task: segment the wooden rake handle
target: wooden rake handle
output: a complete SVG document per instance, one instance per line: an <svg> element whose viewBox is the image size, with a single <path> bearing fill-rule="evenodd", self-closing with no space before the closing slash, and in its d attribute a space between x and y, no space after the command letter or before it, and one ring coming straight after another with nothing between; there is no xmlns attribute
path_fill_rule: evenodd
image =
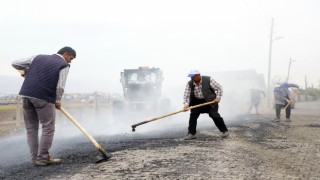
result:
<svg viewBox="0 0 320 180"><path fill-rule="evenodd" d="M298 92L294 94L291 98L287 104L283 109L285 110L292 102L291 99L293 99L300 93Z"/></svg>
<svg viewBox="0 0 320 180"><path fill-rule="evenodd" d="M130 127L132 127L132 131L135 131L135 128L140 125L144 124L157 120L170 116L175 115L173 114L177 114L181 112L185 112L192 109L208 105L216 103L216 101L213 101L209 102L193 106L191 106L186 110L183 109L178 111L163 115L163 116L158 117L143 121L135 124Z"/></svg>
<svg viewBox="0 0 320 180"><path fill-rule="evenodd" d="M82 132L94 145L100 152L104 152L105 151L104 148L103 149L99 143L98 145L98 143L83 127L68 113L62 106L60 109L62 113L66 115L64 116L67 116L69 120L75 124Z"/></svg>

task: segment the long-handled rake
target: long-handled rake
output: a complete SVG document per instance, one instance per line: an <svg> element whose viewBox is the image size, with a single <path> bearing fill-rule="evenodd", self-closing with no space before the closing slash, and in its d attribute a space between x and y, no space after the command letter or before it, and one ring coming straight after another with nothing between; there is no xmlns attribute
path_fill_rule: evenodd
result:
<svg viewBox="0 0 320 180"><path fill-rule="evenodd" d="M190 106L187 110L183 109L178 111L167 114L164 115L159 117L153 118L152 119L143 121L132 125L131 128L132 126L132 131L134 132L136 127L141 125L144 124L154 121L167 117L172 115L177 114L181 112L185 112L189 110L203 106L204 106L216 103L216 101L213 101L209 102L193 106Z"/></svg>
<svg viewBox="0 0 320 180"><path fill-rule="evenodd" d="M67 116L69 120L73 122L83 133L94 145L99 151L101 154L101 155L97 157L97 159L96 163L99 163L107 160L111 158L112 156L112 154L111 153L107 153L103 147L99 144L97 142L81 125L62 107L60 108L61 112Z"/></svg>
<svg viewBox="0 0 320 180"><path fill-rule="evenodd" d="M289 100L286 106L282 109L281 110L279 114L279 117L281 115L283 111L285 111L292 102L292 98L293 99L300 93L298 92L294 94L291 98L291 100Z"/></svg>

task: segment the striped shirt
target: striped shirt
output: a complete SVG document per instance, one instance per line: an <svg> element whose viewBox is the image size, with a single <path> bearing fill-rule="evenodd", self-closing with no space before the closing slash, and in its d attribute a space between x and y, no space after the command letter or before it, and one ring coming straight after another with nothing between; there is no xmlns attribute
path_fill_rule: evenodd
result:
<svg viewBox="0 0 320 180"><path fill-rule="evenodd" d="M210 78L210 85L213 90L214 90L216 94L216 98L218 98L220 99L223 94L223 89L221 85L214 80L215 79ZM194 86L195 84L194 91L195 98L200 99L204 99L204 97L202 91L202 78L198 86L195 82L193 82ZM189 106L190 100L191 90L191 86L190 88L189 83L187 83L184 93L183 99L185 100L183 102L184 106Z"/></svg>
<svg viewBox="0 0 320 180"><path fill-rule="evenodd" d="M68 66L63 69L60 70L58 84L57 82L56 95L56 101L60 101L64 92L64 90L68 73L69 71L69 66ZM25 58L14 61L12 64L13 67L21 72L24 72L25 69L29 67L34 59L37 55L26 58ZM63 56L59 54L55 54L62 58L63 58ZM32 97L27 97L30 98L34 98Z"/></svg>

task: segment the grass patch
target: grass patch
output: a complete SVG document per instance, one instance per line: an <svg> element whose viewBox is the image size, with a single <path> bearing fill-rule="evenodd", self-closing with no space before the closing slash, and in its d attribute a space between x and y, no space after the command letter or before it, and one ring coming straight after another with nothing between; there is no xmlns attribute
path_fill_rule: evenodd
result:
<svg viewBox="0 0 320 180"><path fill-rule="evenodd" d="M0 106L0 111L5 110L16 110L16 106L14 105L10 105L8 106Z"/></svg>

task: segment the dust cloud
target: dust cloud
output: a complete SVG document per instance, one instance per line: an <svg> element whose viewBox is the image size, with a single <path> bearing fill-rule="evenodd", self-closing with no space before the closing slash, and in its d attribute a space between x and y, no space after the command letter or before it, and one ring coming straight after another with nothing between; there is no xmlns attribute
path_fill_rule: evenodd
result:
<svg viewBox="0 0 320 180"><path fill-rule="evenodd" d="M165 131L166 129L179 128L187 132L188 122L190 112L183 112L147 123L136 127L136 132L132 132L131 125L144 121L170 114L174 112L179 111L183 108L183 94L187 81L179 84L178 86L170 88L163 87L162 96L170 100L170 108L167 108L166 111L161 111L161 108L151 105L141 109L137 109L131 108L130 110L122 109L118 114L114 114L112 105L105 107L97 107L96 109L84 108L75 108L67 110L90 134L98 136L99 135L117 135L134 136L135 134L152 133L156 131L162 131L165 133L171 133ZM265 85L264 78L261 74L257 74L254 70L245 70L241 71L206 72L202 73L202 75L210 76L223 86L224 93L221 101L219 105L219 112L228 126L228 122L237 121L238 117L247 114L250 106L250 89L253 88L261 90L265 92ZM57 137L61 137L65 138L79 135L81 133L79 129L60 112L57 112ZM202 126L216 128L211 119L206 113L200 116L198 125L201 129ZM265 107L266 98L262 98L260 105L260 109L264 109ZM250 113L255 113L253 108Z"/></svg>
<svg viewBox="0 0 320 180"><path fill-rule="evenodd" d="M174 133L180 132L181 138L187 134L189 115L190 112L183 112L135 127L136 132L132 132L132 125L137 123L155 118L181 110L183 107L183 93L188 80L187 78L185 82L179 83L178 85L170 88L163 87L162 96L170 100L170 107L166 111L162 111L152 106L137 110L134 109L129 111L125 110L121 111L115 116L113 110L112 103L103 106L98 104L96 107L83 105L79 107L68 106L68 104L63 104L67 112L91 135L95 138L103 138L104 140L112 143L118 140L130 140L130 138L137 138L141 137L145 138L158 136L175 137ZM219 112L224 119L227 126L233 122L245 119L238 117L247 115L250 104L250 88L256 88L265 91L265 85L263 76L252 70L246 71L205 72L201 75L208 75L215 79L219 84L223 86L224 93L219 106ZM61 112L57 109L56 118L56 130L52 148L52 152L70 149L73 147L70 143L90 143L86 136ZM30 161L29 151L27 145L25 130L14 135L1 138L0 145L0 151L3 152L0 156L2 166L17 164L23 162ZM212 128L213 131L218 131L210 117L206 114L201 114L198 120L198 130L205 128ZM266 98L262 98L260 109L262 114L265 107ZM254 110L250 113L255 113Z"/></svg>

